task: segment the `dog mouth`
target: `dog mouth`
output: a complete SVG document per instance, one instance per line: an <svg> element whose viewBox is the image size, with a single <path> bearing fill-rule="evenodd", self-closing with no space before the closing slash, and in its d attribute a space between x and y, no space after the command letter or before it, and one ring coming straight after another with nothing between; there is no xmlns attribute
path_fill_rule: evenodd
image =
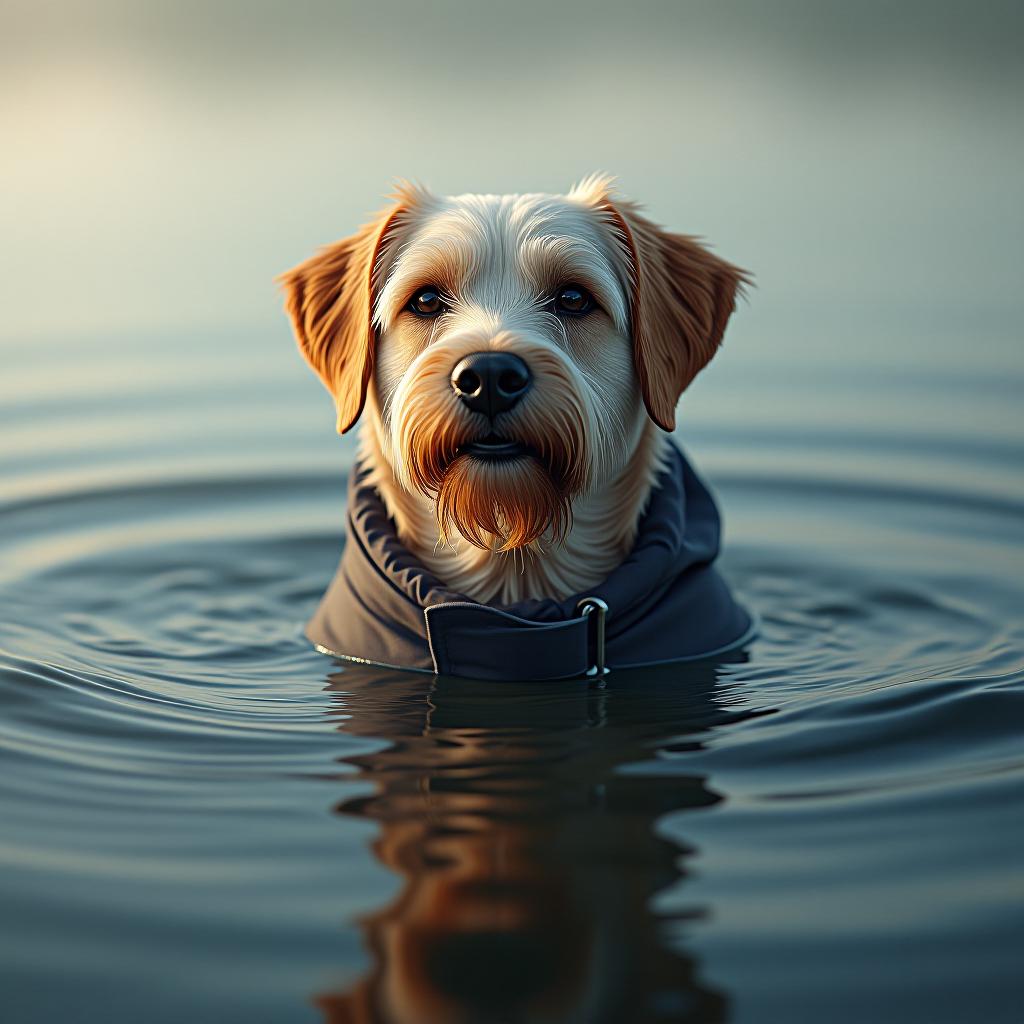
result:
<svg viewBox="0 0 1024 1024"><path fill-rule="evenodd" d="M470 442L459 448L457 455L469 455L475 458L487 461L498 461L511 459L531 454L531 449L523 443L492 434L482 439Z"/></svg>

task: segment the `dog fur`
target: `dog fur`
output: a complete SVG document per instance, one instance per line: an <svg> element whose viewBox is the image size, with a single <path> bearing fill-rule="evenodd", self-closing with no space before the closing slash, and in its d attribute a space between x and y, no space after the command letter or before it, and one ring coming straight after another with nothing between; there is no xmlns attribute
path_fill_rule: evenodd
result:
<svg viewBox="0 0 1024 1024"><path fill-rule="evenodd" d="M301 352L335 399L340 434L363 418L360 454L404 544L446 585L484 604L567 597L601 581L627 557L659 471L679 396L716 352L747 275L688 236L667 232L643 216L635 204L613 196L611 179L592 175L565 194L436 196L422 188L402 184L389 207L354 235L330 245L279 278ZM533 384L520 402L493 419L463 406L449 381L460 358L481 351L510 351L528 363ZM493 433L528 446L529 454L501 461L479 459L462 448ZM552 308L552 296L569 282L589 291L597 305L583 317L562 317ZM428 285L437 288L446 301L442 314L429 320L408 309L411 297Z"/></svg>

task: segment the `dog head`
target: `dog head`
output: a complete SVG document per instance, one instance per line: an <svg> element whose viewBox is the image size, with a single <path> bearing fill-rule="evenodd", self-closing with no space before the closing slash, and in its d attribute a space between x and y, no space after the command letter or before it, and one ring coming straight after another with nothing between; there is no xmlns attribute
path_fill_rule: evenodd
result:
<svg viewBox="0 0 1024 1024"><path fill-rule="evenodd" d="M674 428L677 399L719 346L745 274L687 236L668 233L641 215L633 204L610 197L610 180L592 176L565 195L469 195L441 198L409 185L398 191L394 204L356 234L327 247L280 278L300 349L334 397L342 434L355 424L367 403L379 448L402 488L432 497L442 537L460 536L477 547L502 551L522 547L544 536L556 543L569 528L573 499L603 487L628 465L648 418L668 432Z"/></svg>

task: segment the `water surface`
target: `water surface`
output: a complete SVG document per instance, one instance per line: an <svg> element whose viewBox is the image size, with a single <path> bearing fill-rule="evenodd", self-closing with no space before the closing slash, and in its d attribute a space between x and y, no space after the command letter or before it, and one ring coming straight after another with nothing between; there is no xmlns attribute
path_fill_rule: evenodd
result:
<svg viewBox="0 0 1024 1024"><path fill-rule="evenodd" d="M331 575L343 541L344 480L353 446L332 436L329 402L296 363L284 327L261 335L83 337L10 347L0 581L3 614L0 841L5 1020L202 1021L859 1021L1016 1023L1022 1016L1024 709L1024 500L1016 419L1020 380L964 366L917 380L785 363L767 338L761 355L722 360L684 403L680 438L717 491L727 524L723 572L764 623L761 638L731 660L612 677L605 686L472 684L335 664L310 650L300 629Z"/></svg>

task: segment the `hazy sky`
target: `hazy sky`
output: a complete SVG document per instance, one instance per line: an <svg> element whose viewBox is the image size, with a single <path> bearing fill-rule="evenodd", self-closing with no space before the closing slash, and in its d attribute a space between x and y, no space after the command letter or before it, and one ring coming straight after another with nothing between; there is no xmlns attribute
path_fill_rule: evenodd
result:
<svg viewBox="0 0 1024 1024"><path fill-rule="evenodd" d="M7 2L0 27L0 297L5 312L0 337L14 344L59 331L138 331L233 326L267 329L281 314L270 278L324 242L353 230L397 176L421 179L442 192L559 190L593 169L609 171L662 222L709 237L724 255L756 271L762 315L780 325L860 316L867 310L984 325L993 315L1004 324L1019 312L1024 207L1019 179L1023 158L1020 3L627 2L611 9L584 3L456 4L29 2Z"/></svg>

